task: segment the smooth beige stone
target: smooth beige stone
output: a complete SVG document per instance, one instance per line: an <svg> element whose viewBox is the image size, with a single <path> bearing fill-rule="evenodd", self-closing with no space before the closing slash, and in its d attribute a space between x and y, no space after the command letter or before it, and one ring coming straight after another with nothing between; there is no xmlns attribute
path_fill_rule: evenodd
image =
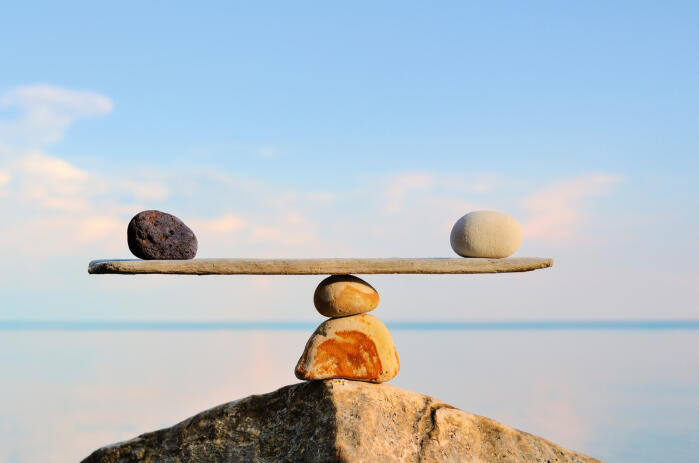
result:
<svg viewBox="0 0 699 463"><path fill-rule="evenodd" d="M113 260L94 260L89 263L88 270L89 274L180 274L203 275L232 275L236 274L257 275L304 275L319 274L323 275L342 274L466 274L522 272L551 267L554 261L549 258L534 258L486 259L437 258L366 258L362 259L344 258L302 259L241 259L233 258L174 260L135 260L131 259Z"/></svg>
<svg viewBox="0 0 699 463"><path fill-rule="evenodd" d="M319 313L327 317L340 317L369 312L375 309L379 302L379 294L372 286L365 281L357 277L350 275L334 275L323 280L316 289L314 295L314 304Z"/></svg>
<svg viewBox="0 0 699 463"><path fill-rule="evenodd" d="M400 369L399 358L391 335L386 326L377 318L369 314L360 314L339 318L333 318L322 323L311 336L296 367L295 372L297 378L307 380L342 378L380 383L394 378Z"/></svg>
<svg viewBox="0 0 699 463"><path fill-rule="evenodd" d="M515 218L503 213L494 211L475 211L467 214L458 220L452 228L450 239L452 249L458 254L464 257L485 258L504 258L510 256L522 245L522 228Z"/></svg>
<svg viewBox="0 0 699 463"><path fill-rule="evenodd" d="M168 428L146 433L127 441L106 446L94 452L81 463L189 463L196 462L219 463L242 462L269 463L309 462L342 463L426 462L465 463L601 463L596 459L566 449L540 437L521 431L487 418L462 411L435 398L385 384L375 384L337 379L294 384L266 394L254 395L211 408Z"/></svg>

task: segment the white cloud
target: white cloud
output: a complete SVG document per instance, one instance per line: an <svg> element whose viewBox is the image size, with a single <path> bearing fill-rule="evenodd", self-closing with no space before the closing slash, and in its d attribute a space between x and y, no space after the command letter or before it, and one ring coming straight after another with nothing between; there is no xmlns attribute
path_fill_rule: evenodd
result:
<svg viewBox="0 0 699 463"><path fill-rule="evenodd" d="M42 208L70 212L87 211L90 207L88 181L90 177L88 173L61 159L50 156L36 150L23 155L11 164L14 168L13 175L16 179L16 186L11 193L14 200L30 202Z"/></svg>
<svg viewBox="0 0 699 463"><path fill-rule="evenodd" d="M484 175L473 178L470 183L470 187L473 191L478 192L485 192L492 191L499 187L503 185L503 180L501 177L493 175Z"/></svg>
<svg viewBox="0 0 699 463"><path fill-rule="evenodd" d="M490 174L464 175L457 175L450 174L444 175L434 176L434 187L444 190L465 195L471 195L475 193L480 193L491 192L502 186L506 183L504 179L499 176Z"/></svg>
<svg viewBox="0 0 699 463"><path fill-rule="evenodd" d="M64 245L61 252L91 240L88 235L123 241L122 230L130 217L140 210L153 208L165 210L184 218L199 238L202 255L295 256L324 255L452 255L448 246L448 233L455 220L466 212L477 209L515 210L515 203L494 203L483 199L478 193L504 181L498 177L485 177L485 186L476 181L426 172L408 172L377 179L369 186L360 184L343 194L283 189L258 181L233 178L221 172L200 177L187 172L162 171L148 173L153 180L134 179L125 181L119 174L88 172L66 161L35 150L14 161L15 171L11 173L16 192L13 199L33 204L39 217L44 209L64 214L69 220L59 223ZM524 223L527 236L537 238L571 238L582 217L580 199L603 192L620 178L609 174L590 174L554 184L525 199L523 204L528 216ZM233 199L218 203L210 202L212 196Z"/></svg>
<svg viewBox="0 0 699 463"><path fill-rule="evenodd" d="M97 241L115 238L124 234L125 226L124 222L117 217L111 216L99 216L92 215L81 220L75 234L75 240L78 242Z"/></svg>
<svg viewBox="0 0 699 463"><path fill-rule="evenodd" d="M24 156L20 161L22 169L27 173L40 177L40 180L52 182L73 182L86 180L88 176L87 172L80 169L61 159L49 156L37 151L34 151Z"/></svg>
<svg viewBox="0 0 699 463"><path fill-rule="evenodd" d="M385 209L390 212L396 213L401 211L403 207L406 198L409 193L414 190L426 189L433 185L433 175L425 172L407 172L395 176L389 179L386 187L387 197L387 201L385 205Z"/></svg>
<svg viewBox="0 0 699 463"><path fill-rule="evenodd" d="M198 231L200 230L208 233L217 234L229 234L241 230L247 226L247 220L238 215L232 214L224 214L226 215L211 219L199 219L191 221L191 224L194 229Z"/></svg>
<svg viewBox="0 0 699 463"><path fill-rule="evenodd" d="M316 203L330 203L336 199L336 195L328 192L314 192L306 194L306 198L310 201Z"/></svg>
<svg viewBox="0 0 699 463"><path fill-rule="evenodd" d="M2 239L13 251L20 261L29 258L52 258L58 256L83 256L86 244L92 244L89 249L98 248L110 252L114 252L125 246L125 234L126 226L123 220L112 215L108 211L102 214L82 210L74 211L64 208L59 211L63 213L47 215L34 212L33 216L6 226L2 230Z"/></svg>
<svg viewBox="0 0 699 463"><path fill-rule="evenodd" d="M257 156L261 158L267 159L271 159L277 156L277 150L275 147L271 146L262 146L257 152Z"/></svg>
<svg viewBox="0 0 699 463"><path fill-rule="evenodd" d="M493 196L493 192L509 182L501 177L485 174L463 176L425 171L400 172L358 183L353 187L332 191L284 188L255 179L236 177L220 171L201 171L149 170L147 177L109 172L87 171L80 166L46 153L45 145L31 148L1 139L0 152L11 159L1 165L0 182L3 205L17 212L5 229L19 253L69 255L91 249L100 254L92 257L107 257L115 251L128 253L124 240L124 230L131 216L143 209L160 209L180 216L198 235L201 256L212 257L230 255L256 257L284 256L451 255L447 234L456 219L473 209L513 210L518 207L517 199ZM25 132L44 145L60 138L68 127L79 118L107 114L112 108L112 101L102 95L44 86L18 88L2 96L0 105L20 108L20 118L0 126L0 136ZM608 174L590 174L555 184L527 198L523 204L528 216L524 223L529 237L570 237L582 218L580 199L604 191L619 178ZM36 246L37 241L48 245Z"/></svg>
<svg viewBox="0 0 699 463"><path fill-rule="evenodd" d="M527 213L528 217L523 226L525 237L561 240L568 240L576 237L584 219L584 213L582 200L605 193L615 184L622 180L622 176L606 173L592 173L560 181L539 191L524 199L523 206Z"/></svg>
<svg viewBox="0 0 699 463"><path fill-rule="evenodd" d="M0 108L15 108L20 110L21 116L15 121L0 124L0 139L17 145L35 147L57 142L61 140L64 133L77 119L81 118L105 115L111 112L113 108L112 101L107 97L98 93L86 91L76 91L48 85L34 85L19 87L5 93L0 98Z"/></svg>
<svg viewBox="0 0 699 463"><path fill-rule="evenodd" d="M3 187L9 184L11 180L11 176L10 172L0 171L0 187Z"/></svg>
<svg viewBox="0 0 699 463"><path fill-rule="evenodd" d="M65 160L45 153L45 145L59 141L67 130L77 119L108 114L114 106L108 97L93 92L77 91L46 85L35 85L15 88L0 95L0 108L18 109L18 116L13 120L0 122L0 157L3 161L0 179L2 206L6 214L2 235L18 254L18 257L30 255L67 255L80 250L84 245L101 239L110 240L123 233L122 218L124 211L134 209L127 201L162 199L168 195L167 189L155 182L124 181L106 174L91 173Z"/></svg>
<svg viewBox="0 0 699 463"><path fill-rule="evenodd" d="M144 181L138 182L118 179L113 182L112 188L115 190L121 190L129 194L139 201L161 201L167 198L170 194L170 189L164 185L156 182L148 182Z"/></svg>

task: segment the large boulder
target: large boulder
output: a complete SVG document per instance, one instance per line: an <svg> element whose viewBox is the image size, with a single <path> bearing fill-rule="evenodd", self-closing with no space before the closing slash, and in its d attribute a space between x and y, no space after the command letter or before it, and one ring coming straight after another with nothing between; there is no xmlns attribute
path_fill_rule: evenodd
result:
<svg viewBox="0 0 699 463"><path fill-rule="evenodd" d="M199 462L203 463L258 462L489 462L591 463L598 460L567 450L541 438L506 426L490 419L467 413L430 397L387 385L336 379L295 384L264 395L256 395L221 405L198 414L170 428L144 434L134 439L98 449L82 463L124 463L137 462L160 463Z"/></svg>

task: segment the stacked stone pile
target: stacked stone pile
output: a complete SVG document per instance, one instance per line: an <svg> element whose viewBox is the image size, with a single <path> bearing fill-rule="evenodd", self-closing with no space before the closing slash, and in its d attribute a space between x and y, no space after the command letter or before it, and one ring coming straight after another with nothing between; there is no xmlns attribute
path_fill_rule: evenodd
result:
<svg viewBox="0 0 699 463"><path fill-rule="evenodd" d="M353 275L333 275L321 281L314 294L314 304L319 313L329 319L319 325L308 341L295 369L295 374L299 379L310 380L345 379L379 383L388 381L397 375L400 368L400 361L391 335L387 327L376 317L367 313L379 305L379 294L369 283ZM149 210L134 215L127 228L127 237L129 248L134 255L142 259L177 260L195 258L198 244L195 233L176 216L159 211ZM518 249L522 241L522 229L518 222L508 215L493 211L476 211L465 215L456 222L451 231L450 242L453 250L462 257L493 258L507 257Z"/></svg>
<svg viewBox="0 0 699 463"><path fill-rule="evenodd" d="M390 380L398 373L400 366L398 355L391 335L386 326L376 317L366 313L375 309L379 302L379 295L373 287L361 279L350 275L335 275L327 278L318 285L314 295L314 304L319 313L330 318L319 326L311 336L295 369L297 378L307 380L338 379L342 378L380 383Z"/></svg>
<svg viewBox="0 0 699 463"><path fill-rule="evenodd" d="M350 275L335 275L327 278L318 285L314 295L314 304L319 313L330 318L319 326L311 336L295 369L296 378L305 380L348 379L380 383L388 381L396 376L400 368L400 361L390 332L378 318L366 313L375 309L379 302L378 292L368 283L358 277ZM450 238L451 246L456 253L464 257L501 258L509 256L518 249L522 241L522 230L518 222L509 215L493 211L474 211L460 218L453 227Z"/></svg>
<svg viewBox="0 0 699 463"><path fill-rule="evenodd" d="M204 411L170 428L144 434L122 443L107 446L92 453L83 463L173 463L249 461L274 463L319 461L328 462L428 461L441 462L470 461L590 463L599 461L562 448L543 439L479 416L469 414L429 397L381 384L394 378L400 369L400 361L390 332L378 318L370 314L379 305L379 293L368 283L352 274L327 276L316 288L313 299L319 313L327 318L311 335L295 368L296 377L305 381L265 395L255 395ZM485 258L486 262L473 262L475 267L513 254L522 243L522 230L518 222L508 215L492 211L474 211L460 218L452 228L450 239L452 249L464 258ZM142 259L177 260L195 258L198 243L193 232L177 217L158 211L144 211L134 217L128 225L128 244L133 254ZM322 267L329 272L375 272L369 267Z"/></svg>

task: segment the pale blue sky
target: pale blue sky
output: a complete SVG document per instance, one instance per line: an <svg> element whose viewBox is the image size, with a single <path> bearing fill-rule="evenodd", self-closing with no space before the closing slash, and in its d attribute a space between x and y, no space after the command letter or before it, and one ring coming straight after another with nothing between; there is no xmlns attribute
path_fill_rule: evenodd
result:
<svg viewBox="0 0 699 463"><path fill-rule="evenodd" d="M141 209L160 208L181 216L200 236L200 256L450 255L447 228L461 215L475 208L502 209L525 224L525 242L518 254L554 256L558 265L547 274L479 280L420 280L417 287L397 277L385 277L386 290L407 285L416 293L398 301L409 306L414 298L430 301L442 285L454 292L471 283L474 306L464 311L452 297L431 314L438 318L695 318L699 277L686 256L696 255L699 201L699 65L698 5L694 2L477 3L463 4L353 3L351 7L299 3L268 5L119 2L115 3L7 4L0 19L0 190L5 218L0 230L8 251L2 271L3 290L13 303L0 308L0 318L249 318L249 313L230 313L221 305L218 291L239 284L239 303L264 305L269 289L254 290L247 280L157 280L172 294L168 310L121 308L119 299L138 287L147 300L150 284L110 277L88 278L83 272L89 258L128 257L123 231L129 218ZM260 279L288 296L291 309L262 308L255 317L308 317L304 290L298 283ZM115 293L100 313L81 301L102 298L102 284ZM213 299L194 315L185 303L197 299L207 284ZM544 293L556 294L547 304L531 301L518 311L504 309ZM424 316L418 308L400 308L389 314L394 318ZM492 302L490 291L502 292L503 285L522 285L521 294L503 293ZM569 298L580 287L582 297Z"/></svg>
<svg viewBox="0 0 699 463"><path fill-rule="evenodd" d="M559 176L591 168L630 174L696 172L699 60L694 59L698 43L696 2L587 2L576 5L550 2L414 5L398 2L381 6L355 3L352 8L299 3L261 7L222 2L204 7L186 2L144 2L48 4L4 6L0 34L3 67L0 88L42 83L103 93L114 101L114 111L108 118L85 121L73 128L56 152L72 159L95 158L106 164L132 161L191 162L191 156L208 165L295 185L312 180L331 187L340 178L322 165L330 158L351 157L342 171L354 175L371 170L415 169L496 171L505 174ZM254 153L269 146L277 152L274 163L253 158Z"/></svg>

